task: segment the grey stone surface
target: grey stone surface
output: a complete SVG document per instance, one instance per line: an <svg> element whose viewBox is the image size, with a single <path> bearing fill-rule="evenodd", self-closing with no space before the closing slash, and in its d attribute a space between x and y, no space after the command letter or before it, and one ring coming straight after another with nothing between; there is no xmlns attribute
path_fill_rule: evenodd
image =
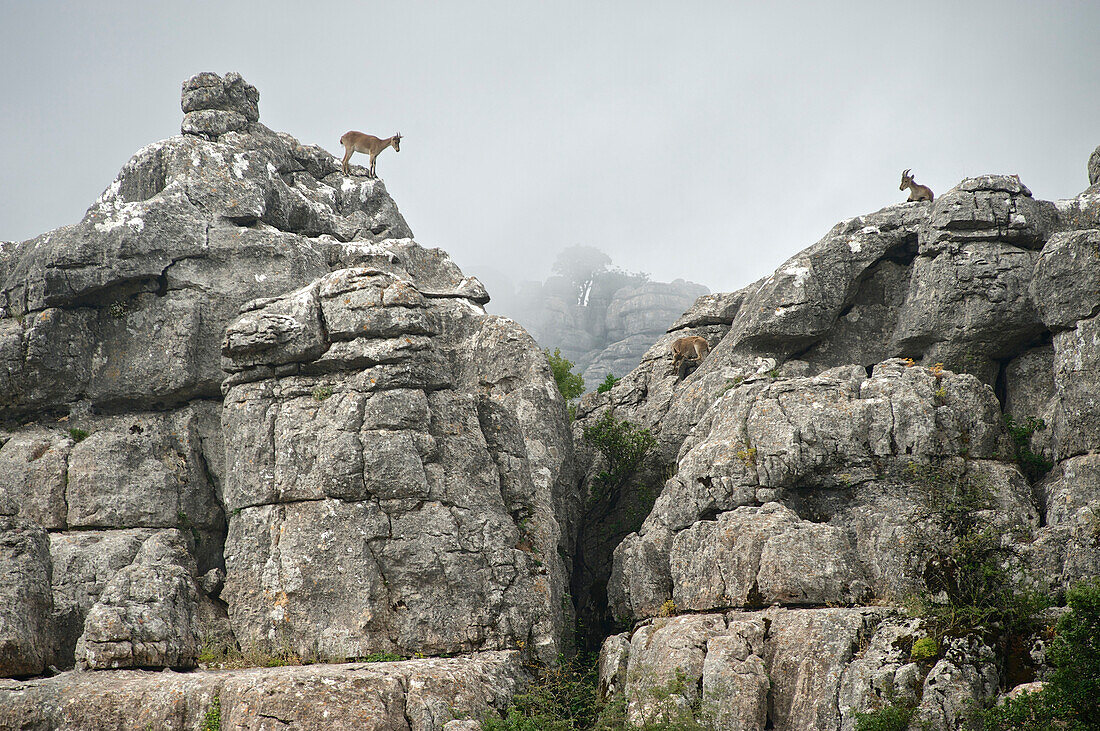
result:
<svg viewBox="0 0 1100 731"><path fill-rule="evenodd" d="M51 678L22 681L0 679L0 727L44 729L105 728L198 728L217 705L220 727L256 731L277 726L286 729L353 728L374 731L441 731L459 717L476 719L502 711L525 681L517 652L496 652L457 658L431 658L399 662L320 665L179 673L113 669L92 673L66 672Z"/></svg>
<svg viewBox="0 0 1100 731"><path fill-rule="evenodd" d="M629 721L634 724L672 718L685 711L713 729L840 729L842 714L850 711L843 688L847 678L863 659L857 648L874 644L873 634L889 612L877 608L788 610L773 608L766 611L700 614L653 619L637 627L630 636L625 684L622 680L621 661L601 663L600 688L607 688L612 696L625 699ZM625 641L619 635L607 641L616 649ZM608 659L622 651L610 648L603 653Z"/></svg>
<svg viewBox="0 0 1100 731"><path fill-rule="evenodd" d="M1090 185L1096 185L1100 180L1100 146L1098 146L1096 150L1093 151L1088 160L1088 177Z"/></svg>
<svg viewBox="0 0 1100 731"><path fill-rule="evenodd" d="M286 293L333 269L381 257L434 273L435 285L461 289L473 299L488 299L479 283L463 276L443 252L425 252L409 240L382 250L371 245L386 239L406 239L412 235L381 181L342 176L332 154L251 122L240 132L178 136L147 146L133 156L80 222L5 248L0 283L0 416L29 413L42 408L61 409L81 398L109 408L159 407L199 396L216 397L221 377L219 347L224 327L245 301ZM205 74L192 80L196 97L221 107L192 110L189 115L239 115L251 96L247 84L230 73L224 82Z"/></svg>
<svg viewBox="0 0 1100 731"><path fill-rule="evenodd" d="M85 618L84 628L75 648L76 661L81 668L106 669L152 667L189 668L196 667L203 634L198 618L201 594L195 579L197 570L192 548L182 533L176 530L157 532L145 540L131 564L117 572L103 590Z"/></svg>
<svg viewBox="0 0 1100 731"><path fill-rule="evenodd" d="M50 658L52 629L50 613L52 606L50 587L52 568L49 559L48 539L45 531L33 522L19 517L17 505L11 500L0 496L0 677L38 674L44 669Z"/></svg>
<svg viewBox="0 0 1100 731"><path fill-rule="evenodd" d="M476 293L459 288L424 292L406 270L380 260L379 266L339 270L296 292L249 306L228 328L223 352L229 372L223 418L228 474L223 496L230 515L224 591L235 633L246 642L286 642L300 652L351 658L382 652L435 654L520 647L547 661L561 650L566 565L560 554L570 555L573 505L567 497L571 443L562 402L538 347L512 322L484 314Z"/></svg>
<svg viewBox="0 0 1100 731"><path fill-rule="evenodd" d="M1044 247L1036 264L1031 282L1031 295L1046 326L1054 331L1072 328L1077 321L1094 317L1100 310L1100 230L1085 230L1054 234Z"/></svg>

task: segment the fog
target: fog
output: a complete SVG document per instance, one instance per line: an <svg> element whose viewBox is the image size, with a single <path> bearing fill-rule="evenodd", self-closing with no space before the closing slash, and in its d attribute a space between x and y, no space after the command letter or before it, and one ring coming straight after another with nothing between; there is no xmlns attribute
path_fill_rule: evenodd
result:
<svg viewBox="0 0 1100 731"><path fill-rule="evenodd" d="M0 174L0 240L20 240L79 219L132 153L144 145L180 132L180 82L199 71L238 71L260 91L261 122L337 153L339 136L350 128L382 136L402 132L401 152L384 151L377 169L421 244L446 248L467 273L483 275L487 284L544 278L563 247L589 244L607 253L616 266L666 281L682 277L725 292L755 280L822 236L837 221L905 200L897 185L904 167L939 194L969 175L1015 173L1042 199L1068 198L1087 186L1086 159L1100 142L1099 5L1085 2L849 3L830 8L797 3L668 2L353 2L29 3L0 1L0 77L4 162Z"/></svg>

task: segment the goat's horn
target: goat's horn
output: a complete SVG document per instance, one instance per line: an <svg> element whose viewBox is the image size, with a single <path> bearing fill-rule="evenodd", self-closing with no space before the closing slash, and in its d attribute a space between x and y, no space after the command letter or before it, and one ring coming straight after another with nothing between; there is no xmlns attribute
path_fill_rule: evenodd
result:
<svg viewBox="0 0 1100 731"><path fill-rule="evenodd" d="M902 176L904 177L908 176L909 173L911 169L906 169L905 171L904 169Z"/></svg>

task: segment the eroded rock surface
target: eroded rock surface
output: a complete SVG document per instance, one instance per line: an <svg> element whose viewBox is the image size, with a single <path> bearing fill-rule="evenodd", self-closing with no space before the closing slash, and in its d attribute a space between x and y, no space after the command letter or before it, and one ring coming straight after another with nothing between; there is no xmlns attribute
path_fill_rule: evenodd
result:
<svg viewBox="0 0 1100 731"><path fill-rule="evenodd" d="M434 658L401 662L318 665L184 673L125 670L108 673L67 672L52 678L20 682L0 679L0 722L13 728L199 728L207 718L217 718L221 728L258 730L276 727L289 729L354 728L375 731L440 731L458 717L478 719L505 708L519 687L516 679L523 677L517 652L497 652L458 658Z"/></svg>

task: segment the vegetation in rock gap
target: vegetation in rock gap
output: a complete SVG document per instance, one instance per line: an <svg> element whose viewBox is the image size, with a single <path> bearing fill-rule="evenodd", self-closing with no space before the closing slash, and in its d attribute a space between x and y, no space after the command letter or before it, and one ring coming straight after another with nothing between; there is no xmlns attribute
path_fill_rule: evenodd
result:
<svg viewBox="0 0 1100 731"><path fill-rule="evenodd" d="M1043 420L1029 417L1022 422L1017 422L1011 415L1005 414L1004 419L1005 427L1013 442L1015 459L1024 475L1033 483L1042 478L1053 466L1053 462L1042 455L1031 451L1030 446L1030 439L1033 434L1045 430L1047 426Z"/></svg>
<svg viewBox="0 0 1100 731"><path fill-rule="evenodd" d="M559 348L555 348L553 354L547 349L543 350L548 359L558 390L567 401L571 401L584 394L584 381L582 376L571 371L575 364L562 356ZM570 418L574 416L574 408L570 404Z"/></svg>
<svg viewBox="0 0 1100 731"><path fill-rule="evenodd" d="M610 490L619 488L640 469L649 450L656 446L656 439L649 430L627 420L620 420L609 410L594 423L583 427L583 438L598 450L607 461L607 469L598 473L594 479L591 494L594 500Z"/></svg>
<svg viewBox="0 0 1100 731"><path fill-rule="evenodd" d="M1047 599L1036 592L1019 586L1007 567L1015 552L1004 528L990 523L987 511L994 507L994 494L983 476L970 473L965 466L910 464L906 471L909 481L922 487L929 518L937 529L926 531L917 542L916 555L921 558L925 588L916 599L917 613L932 619L938 636L959 636L976 632L995 645L1002 663L1006 658L1012 640L1027 636L1034 630L1037 614L1048 605Z"/></svg>
<svg viewBox="0 0 1100 731"><path fill-rule="evenodd" d="M897 698L894 694L888 694L887 702L883 707L864 713L855 712L856 726L856 731L907 731L916 711L916 705L911 701Z"/></svg>
<svg viewBox="0 0 1100 731"><path fill-rule="evenodd" d="M198 659L200 665L210 668L223 669L238 669L258 667L272 667L295 666L334 662L344 662L347 658L337 658L323 657L317 653L301 654L288 647L270 648L254 643L239 648L208 640L204 643ZM368 662L375 661L367 657Z"/></svg>
<svg viewBox="0 0 1100 731"><path fill-rule="evenodd" d="M608 373L604 381L596 389L598 393L605 393L610 391L621 378L615 377L612 373Z"/></svg>
<svg viewBox="0 0 1100 731"><path fill-rule="evenodd" d="M200 731L220 731L221 727L221 720L220 697L215 697L210 706L204 715L200 727Z"/></svg>
<svg viewBox="0 0 1100 731"><path fill-rule="evenodd" d="M503 718L490 715L481 720L484 731L628 731L708 731L709 727L693 719L692 709L683 708L672 696L681 694L686 679L682 674L662 688L651 691L657 719L638 726L627 724L625 698L621 697L606 703L599 702L597 690L598 674L598 654L579 655L570 661L562 660L557 667L541 668L538 679L522 693L516 695Z"/></svg>
<svg viewBox="0 0 1100 731"><path fill-rule="evenodd" d="M89 436L89 432L85 430L77 428L71 428L69 431L70 436L74 442L78 443L82 441Z"/></svg>
<svg viewBox="0 0 1100 731"><path fill-rule="evenodd" d="M1100 728L1100 580L1094 579L1076 584L1067 594L1068 611L1058 621L1050 648L1050 656L1054 671L1045 687L1038 692L1022 694L997 706L976 712L970 723L971 728L986 731L1046 731L1050 729L1065 729L1071 731L1084 731Z"/></svg>

